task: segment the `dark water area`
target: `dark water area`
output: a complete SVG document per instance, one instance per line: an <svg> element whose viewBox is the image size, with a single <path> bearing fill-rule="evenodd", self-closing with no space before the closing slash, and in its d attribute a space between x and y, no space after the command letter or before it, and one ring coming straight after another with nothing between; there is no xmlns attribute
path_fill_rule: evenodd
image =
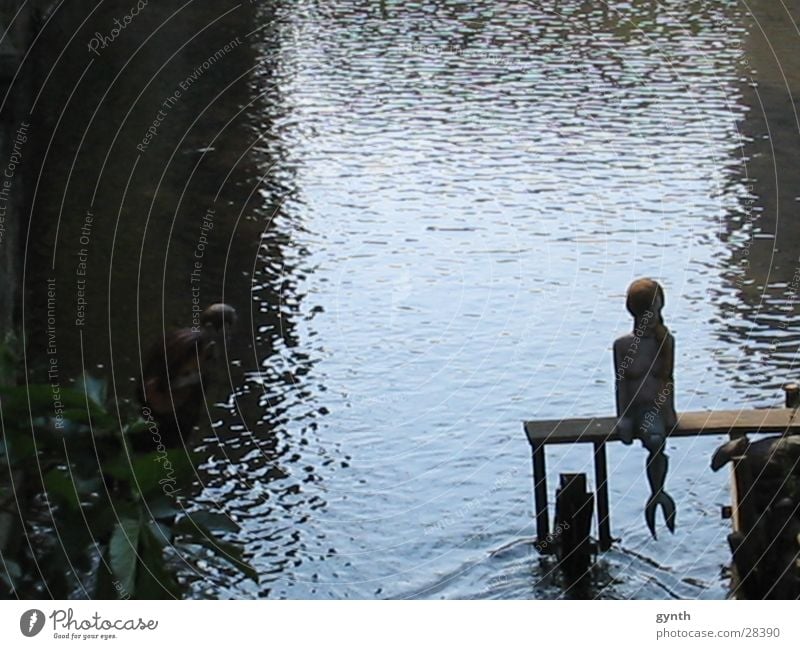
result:
<svg viewBox="0 0 800 649"><path fill-rule="evenodd" d="M32 380L42 380L53 356L64 384L85 369L108 380L119 401L132 400L143 353L165 329L192 324L192 302L227 301L238 308L242 324L227 350L227 374L214 388L201 427L194 501L226 513L243 527L239 538L260 574L260 585L213 567L195 579L196 597L381 598L563 598L562 581L524 540L533 535L530 460L521 420L610 414L613 410L612 340L630 327L623 293L634 276L653 275L667 288L665 318L676 338L677 408L685 410L778 405L783 381L797 378L798 199L797 12L774 2L502 2L150 2L110 41L114 20L130 14L132 1L55 4L24 67L35 89L30 107L31 211L24 264L26 360ZM609 449L613 533L623 540L602 558L596 581L581 596L600 598L724 598L728 524L718 513L729 500L727 477L707 468L718 439L670 441L669 489L678 504L678 530L652 542L643 521L645 453L638 446ZM590 453L561 447L549 456L550 485L561 471L591 471Z"/></svg>

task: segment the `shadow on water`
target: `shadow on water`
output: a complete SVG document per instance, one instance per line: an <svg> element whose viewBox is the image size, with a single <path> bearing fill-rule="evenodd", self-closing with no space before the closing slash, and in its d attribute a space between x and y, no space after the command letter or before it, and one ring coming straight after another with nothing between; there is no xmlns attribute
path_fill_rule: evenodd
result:
<svg viewBox="0 0 800 649"><path fill-rule="evenodd" d="M35 180L25 262L24 320L31 380L43 380L53 361L62 386L85 370L108 379L120 401L132 401L142 356L166 329L192 325L198 308L222 299L238 307L241 324L226 353L231 365L212 393L201 449L209 458L200 469L198 497L241 520L257 516L266 536L279 543L282 555L274 564L289 561L301 541L302 519L321 502L317 496L305 497L299 485L315 478L314 458L304 458L302 475L295 479L284 465L300 463L313 432L313 412L306 428L286 432L286 405L311 365L299 348L294 329L303 295L297 290L299 250L287 259L291 228L276 233L274 223L290 219L281 206L294 190L291 170L275 168L274 159L286 155L272 141L270 116L280 117L280 100L270 80L276 61L261 48L278 37L270 31L270 8L235 2L147 4L113 39L111 29L130 12L131 2L102 2L92 7L64 2L47 17L27 66L35 87L28 120L36 157L43 162ZM254 553L260 549L257 533L250 539ZM54 326L48 331L47 315L55 316ZM280 510L278 526L269 512Z"/></svg>
<svg viewBox="0 0 800 649"><path fill-rule="evenodd" d="M799 11L791 4L756 1L748 4L750 11L741 18L747 29L739 65L741 82L739 90L745 111L739 123L741 153L730 171L729 183L738 188L737 203L732 206L720 231L729 251L727 267L723 273L726 283L714 297L719 306L718 336L723 343L717 361L735 380L753 405L773 405L782 383L797 379L797 354L800 337L793 323L797 313L797 297L800 290L800 258L797 253L800 242L800 222L797 218L800 180L796 153L800 144L800 123L795 99L800 91L800 75L794 62L797 50Z"/></svg>

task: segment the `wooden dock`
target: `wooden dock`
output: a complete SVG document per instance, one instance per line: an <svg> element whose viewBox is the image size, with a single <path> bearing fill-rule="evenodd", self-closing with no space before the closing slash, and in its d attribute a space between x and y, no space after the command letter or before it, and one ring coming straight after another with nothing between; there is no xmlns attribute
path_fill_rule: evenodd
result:
<svg viewBox="0 0 800 649"><path fill-rule="evenodd" d="M600 551L608 550L613 542L610 525L606 447L607 443L620 440L615 431L616 416L573 419L561 419L524 422L524 429L531 447L533 468L534 504L536 519L537 545L546 553L552 552L554 544L547 541L550 534L545 448L550 444L565 444L588 443L594 446L595 499L598 524L598 542ZM797 385L786 386L786 400L787 408L686 412L678 415L677 425L668 435L673 438L715 435L727 435L732 439L751 433L788 434L800 434L800 416L797 411L798 393Z"/></svg>

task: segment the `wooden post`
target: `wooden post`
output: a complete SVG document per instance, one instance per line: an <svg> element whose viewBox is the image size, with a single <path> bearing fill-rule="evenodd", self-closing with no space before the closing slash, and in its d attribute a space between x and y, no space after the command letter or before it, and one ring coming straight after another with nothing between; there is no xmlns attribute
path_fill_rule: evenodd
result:
<svg viewBox="0 0 800 649"><path fill-rule="evenodd" d="M573 584L587 576L591 565L592 545L590 538L594 498L592 494L586 492L586 474L560 474L560 486L556 494L556 526L554 530L552 543L556 547L560 566L567 576L573 580Z"/></svg>
<svg viewBox="0 0 800 649"><path fill-rule="evenodd" d="M765 592L761 577L763 571L759 569L764 559L764 549L766 545L763 530L764 526L759 522L763 514L754 506L755 496L753 474L745 456L734 458L733 476L735 501L734 506L734 533L728 536L736 571L735 576L734 595L739 598L744 597L748 599L763 599Z"/></svg>
<svg viewBox="0 0 800 649"><path fill-rule="evenodd" d="M783 388L785 392L785 404L786 408L795 408L800 406L800 385L794 382L791 382L784 385Z"/></svg>
<svg viewBox="0 0 800 649"><path fill-rule="evenodd" d="M532 447L533 477L535 502L537 542L541 548L546 543L546 539L549 534L548 499L546 477L545 452L543 444L533 442Z"/></svg>
<svg viewBox="0 0 800 649"><path fill-rule="evenodd" d="M603 552L607 551L612 546L612 539L610 529L610 515L608 491L607 466L605 442L599 441L594 441L594 451L595 485L596 492L599 542L599 549Z"/></svg>

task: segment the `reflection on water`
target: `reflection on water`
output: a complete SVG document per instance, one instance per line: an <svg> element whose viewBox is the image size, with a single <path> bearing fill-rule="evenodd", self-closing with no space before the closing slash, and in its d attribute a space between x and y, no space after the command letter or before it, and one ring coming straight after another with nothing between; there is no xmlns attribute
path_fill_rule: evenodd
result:
<svg viewBox="0 0 800 649"><path fill-rule="evenodd" d="M797 351L800 340L793 322L800 283L800 270L797 243L800 232L796 216L800 171L796 163L796 152L800 143L800 123L792 96L800 86L800 74L790 62L796 53L798 9L788 10L765 2L756 4L753 15L747 18L748 35L744 44L741 91L747 113L739 125L741 154L731 173L731 183L739 194L739 202L729 210L722 232L729 249L729 266L723 274L726 281L719 289L719 337L724 351L719 354L719 365L733 377L739 390L749 398L767 403L777 387L788 378L794 378Z"/></svg>
<svg viewBox="0 0 800 649"><path fill-rule="evenodd" d="M60 331L66 372L81 367L81 334L86 365L109 371L121 396L129 395L138 364L137 330L146 345L162 327L188 323L191 313L191 280L204 218L212 209L214 226L203 249L201 299L234 302L246 322L230 349L230 378L209 411L198 500L215 503L242 524L246 546L261 574L261 585L218 578L197 585L198 595L296 597L560 597L564 584L520 539L532 535L529 455L520 420L610 413L613 406L610 342L629 325L623 294L633 276L653 275L667 287L666 320L677 336L678 409L771 405L792 368L796 340L787 324L795 308L786 292L795 272L791 151L797 131L786 86L752 17L732 1L591 3L574 0L471 5L439 2L273 2L193 8L172 22L164 8L142 16L142 31L90 65L85 53L58 62L61 76L83 83L67 107L60 151L82 151L74 160L49 158L36 215L46 224L63 214L55 263L60 278L74 275L77 228L90 207L99 216L92 236L87 321L82 329L72 324L72 280L64 279ZM728 499L726 477L711 474L707 464L718 439L674 441L669 488L679 505L676 536L650 542L641 512L647 495L641 448L610 449L613 531L623 542L604 557L596 582L585 596L607 598L722 597L728 525L717 512ZM218 48L239 37L242 43L207 70L173 108L145 153L135 149L165 100ZM756 1L757 14L787 62L794 42L777 7ZM551 454L550 471L591 471L589 452L559 448ZM44 282L56 232L37 240L39 267L27 266L30 288ZM49 86L43 97L62 106L65 92ZM90 35L110 14L102 14L82 28ZM36 308L28 325L36 349ZM780 192L775 189L773 165L781 169ZM763 138L768 123L778 148Z"/></svg>

